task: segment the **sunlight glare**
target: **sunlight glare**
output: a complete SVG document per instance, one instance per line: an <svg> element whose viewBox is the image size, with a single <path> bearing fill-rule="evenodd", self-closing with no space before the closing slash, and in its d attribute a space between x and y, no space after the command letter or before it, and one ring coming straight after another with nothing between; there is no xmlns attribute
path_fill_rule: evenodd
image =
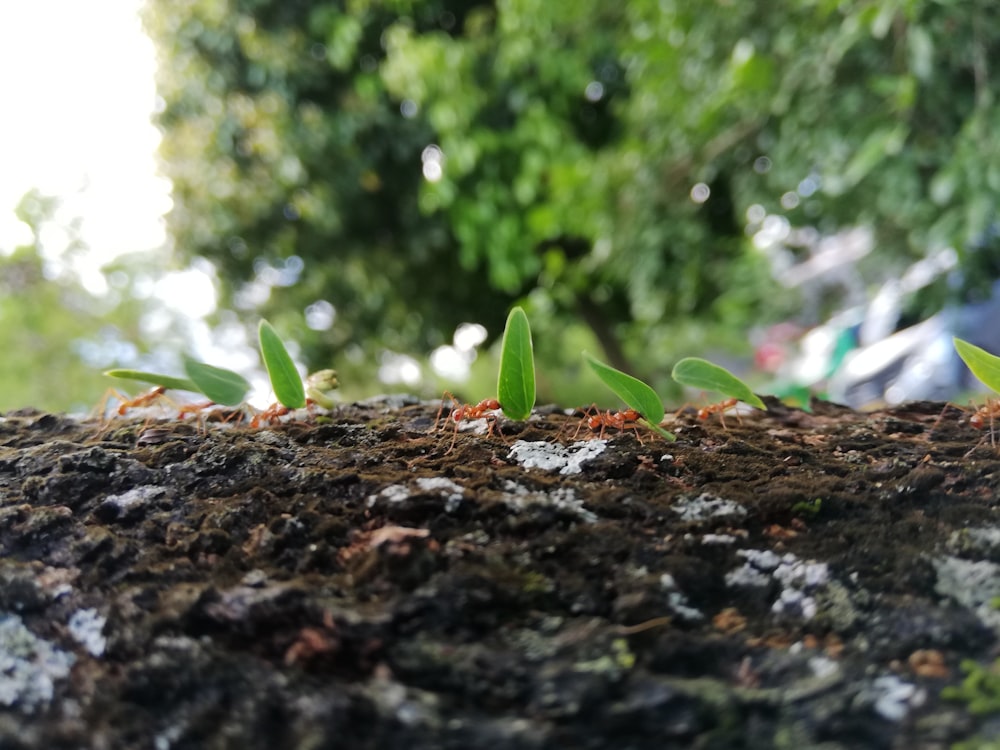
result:
<svg viewBox="0 0 1000 750"><path fill-rule="evenodd" d="M93 270L122 253L153 249L163 244L165 236L161 218L170 205L168 181L157 177L154 153L161 136L149 120L155 105L155 56L152 42L143 33L138 15L143 0L105 0L94 4L74 0L35 0L29 3L0 3L0 105L5 113L0 130L0 251L8 252L31 239L26 227L13 216L13 210L26 191L35 188L64 201L58 217L65 222L81 216L83 238L91 250L76 269L86 281L93 278ZM64 247L46 247L45 256L55 259Z"/></svg>

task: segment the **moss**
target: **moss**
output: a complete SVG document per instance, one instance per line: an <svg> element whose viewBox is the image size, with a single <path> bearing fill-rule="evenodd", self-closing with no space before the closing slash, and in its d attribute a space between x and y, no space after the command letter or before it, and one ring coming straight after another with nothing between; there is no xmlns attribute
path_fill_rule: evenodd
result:
<svg viewBox="0 0 1000 750"><path fill-rule="evenodd" d="M947 700L966 702L969 712L979 715L1000 712L1000 658L991 665L985 667L972 660L964 660L961 665L962 669L967 675L959 686L949 686L943 689L941 696Z"/></svg>

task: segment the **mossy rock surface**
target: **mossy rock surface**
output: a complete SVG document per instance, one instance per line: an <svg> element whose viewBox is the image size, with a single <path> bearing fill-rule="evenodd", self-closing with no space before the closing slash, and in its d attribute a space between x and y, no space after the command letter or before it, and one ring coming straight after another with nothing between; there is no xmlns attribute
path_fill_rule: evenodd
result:
<svg viewBox="0 0 1000 750"><path fill-rule="evenodd" d="M926 402L866 415L823 403L810 414L783 407L703 422L685 414L666 426L679 437L673 444L642 431L592 433L576 414L544 407L528 422L471 423L458 434L445 421L435 430L436 404L371 403L341 406L328 415L295 414L264 428L163 418L123 419L104 426L26 410L5 414L0 427L0 742L3 748L620 748L943 748L989 730L989 718L971 714L964 702L942 700L941 688L963 682L962 659L988 664L996 657L1000 587L1000 457L987 436L968 428L959 412Z"/></svg>

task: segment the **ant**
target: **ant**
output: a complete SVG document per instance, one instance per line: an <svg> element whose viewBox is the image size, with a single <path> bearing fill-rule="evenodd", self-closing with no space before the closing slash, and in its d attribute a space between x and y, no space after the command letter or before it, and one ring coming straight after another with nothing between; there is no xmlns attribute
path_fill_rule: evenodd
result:
<svg viewBox="0 0 1000 750"><path fill-rule="evenodd" d="M172 408L176 408L177 404L166 395L167 388L163 386L156 386L135 397L131 397L113 388L109 389L105 393L100 401L91 413L91 418L99 418L101 423L98 439L111 425L112 419L115 413L120 417L124 417L130 409L138 408L151 407L157 402L164 402ZM113 398L119 402L116 410L109 417L108 410L108 404ZM144 430L153 421L154 417L149 415L140 429Z"/></svg>
<svg viewBox="0 0 1000 750"><path fill-rule="evenodd" d="M984 405L973 410L964 408L948 402L930 429L933 434L950 406L964 413L972 411L967 421L968 425L974 429L982 431L989 425L991 446L996 447L996 437L994 427L994 419L1000 417L1000 399L987 399ZM971 454L978 446L982 440L965 455Z"/></svg>
<svg viewBox="0 0 1000 750"><path fill-rule="evenodd" d="M126 398L122 399L122 393L114 392L115 396L122 400L118 410L118 414L123 417L128 409L147 406L163 397L166 391L165 386L156 386L147 392L132 399Z"/></svg>
<svg viewBox="0 0 1000 750"><path fill-rule="evenodd" d="M593 431L599 431L599 437L603 438L607 427L621 431L628 429L633 430L640 445L642 440L639 434L637 422L643 417L640 413L631 408L614 412L610 410L603 413L594 404L586 412L573 436L575 440L585 423Z"/></svg>
<svg viewBox="0 0 1000 750"><path fill-rule="evenodd" d="M737 406L739 399L735 398L728 398L723 401L698 408L696 414L697 419L701 421L705 421L709 419L712 414L717 414L720 422L723 428L727 429L724 416L725 412ZM673 414L675 419L691 405L685 404ZM742 425L742 420L737 410L734 414L738 422Z"/></svg>
<svg viewBox="0 0 1000 750"><path fill-rule="evenodd" d="M291 410L287 407L279 403L275 403L263 411L255 413L250 423L250 427L254 429L260 427L262 423L266 422L273 425L278 422L281 417L289 414Z"/></svg>
<svg viewBox="0 0 1000 750"><path fill-rule="evenodd" d="M442 397L442 402L435 421L434 430L438 428L442 413L445 409L445 397L452 402L453 407L450 411L447 418L454 422L454 432L451 444L445 456L453 450L456 442L460 423L465 420L486 419L488 428L487 437L491 436L495 429L499 434L499 429L496 425L496 411L502 408L498 400L494 398L485 399L474 405L463 404L459 401L449 392L445 391Z"/></svg>
<svg viewBox="0 0 1000 750"><path fill-rule="evenodd" d="M975 429L982 430L987 426L987 418L989 421L989 425L991 429L991 439L993 435L992 429L994 418L1000 416L1000 400L994 399L987 399L985 405L977 409L968 420L969 425Z"/></svg>
<svg viewBox="0 0 1000 750"><path fill-rule="evenodd" d="M95 408L93 414L99 414L102 422L107 418L108 402L112 399L116 399L119 403L117 410L118 416L125 416L129 409L146 407L161 399L173 404L165 394L167 389L162 386L157 386L142 394L132 398L113 388L108 390Z"/></svg>
<svg viewBox="0 0 1000 750"><path fill-rule="evenodd" d="M697 413L697 418L702 421L706 420L713 414L718 414L720 422L724 428L726 427L724 413L728 410L736 406L740 401L736 398L728 398L718 403L708 405L699 409ZM739 423L743 424L738 411L734 413Z"/></svg>

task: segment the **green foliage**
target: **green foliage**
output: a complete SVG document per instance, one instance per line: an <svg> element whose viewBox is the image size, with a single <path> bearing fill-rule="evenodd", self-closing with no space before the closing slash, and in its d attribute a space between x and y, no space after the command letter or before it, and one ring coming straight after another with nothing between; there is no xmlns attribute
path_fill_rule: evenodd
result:
<svg viewBox="0 0 1000 750"><path fill-rule="evenodd" d="M995 356L978 347L958 338L953 338L953 343L957 352L973 374L988 388L995 392L1000 393L1000 357Z"/></svg>
<svg viewBox="0 0 1000 750"><path fill-rule="evenodd" d="M181 390L196 393L202 392L192 380L143 371L128 369L113 369L104 371L104 375L116 378L125 379L161 386L169 390Z"/></svg>
<svg viewBox="0 0 1000 750"><path fill-rule="evenodd" d="M681 384L693 388L718 392L728 397L737 399L759 409L766 410L764 402L741 380L724 368L701 358L689 357L677 362L672 371L672 377Z"/></svg>
<svg viewBox="0 0 1000 750"><path fill-rule="evenodd" d="M529 416L534 405L536 396L533 350L529 323L526 315L521 307L513 307L509 314L502 341L501 354L497 386L498 398L505 416L514 420L524 420Z"/></svg>
<svg viewBox="0 0 1000 750"><path fill-rule="evenodd" d="M294 363L281 339L271 324L265 320L261 320L258 327L260 349L275 396L281 404L291 409L296 409L305 406L306 396L303 382L297 371Z"/></svg>
<svg viewBox="0 0 1000 750"><path fill-rule="evenodd" d="M945 687L942 691L942 697L948 700L964 702L971 713L982 715L1000 713L1000 661L996 661L990 666L983 666L973 660L964 660L961 666L966 675L961 685Z"/></svg>
<svg viewBox="0 0 1000 750"><path fill-rule="evenodd" d="M1000 48L991 0L950 3L901 2L691 5L673 0L471 3L454 0L353 0L349 3L290 3L273 0L151 0L145 19L160 52L164 170L175 184L169 230L183 253L210 259L219 268L223 303L298 329L306 307L324 301L336 310L331 329L311 331L301 341L306 363L326 362L353 348L423 351L444 342L458 323L474 319L499 332L504 311L518 298L551 311L553 326L578 318L589 326L611 364L652 375L674 359L667 349L645 345L682 319L743 324L767 304L794 312L799 300L774 294L765 256L745 237L761 228L756 209L826 232L863 222L873 225L881 263L948 244L962 250L993 218L1000 177L998 78L987 73Z"/></svg>
<svg viewBox="0 0 1000 750"><path fill-rule="evenodd" d="M798 515L810 517L815 517L820 513L822 504L822 498L816 498L806 501L801 501L792 505L792 512Z"/></svg>
<svg viewBox="0 0 1000 750"><path fill-rule="evenodd" d="M199 392L203 393L212 402L226 406L236 406L242 404L251 388L251 384L239 374L227 369L218 367L197 361L186 357L183 364L188 377L194 384Z"/></svg>

